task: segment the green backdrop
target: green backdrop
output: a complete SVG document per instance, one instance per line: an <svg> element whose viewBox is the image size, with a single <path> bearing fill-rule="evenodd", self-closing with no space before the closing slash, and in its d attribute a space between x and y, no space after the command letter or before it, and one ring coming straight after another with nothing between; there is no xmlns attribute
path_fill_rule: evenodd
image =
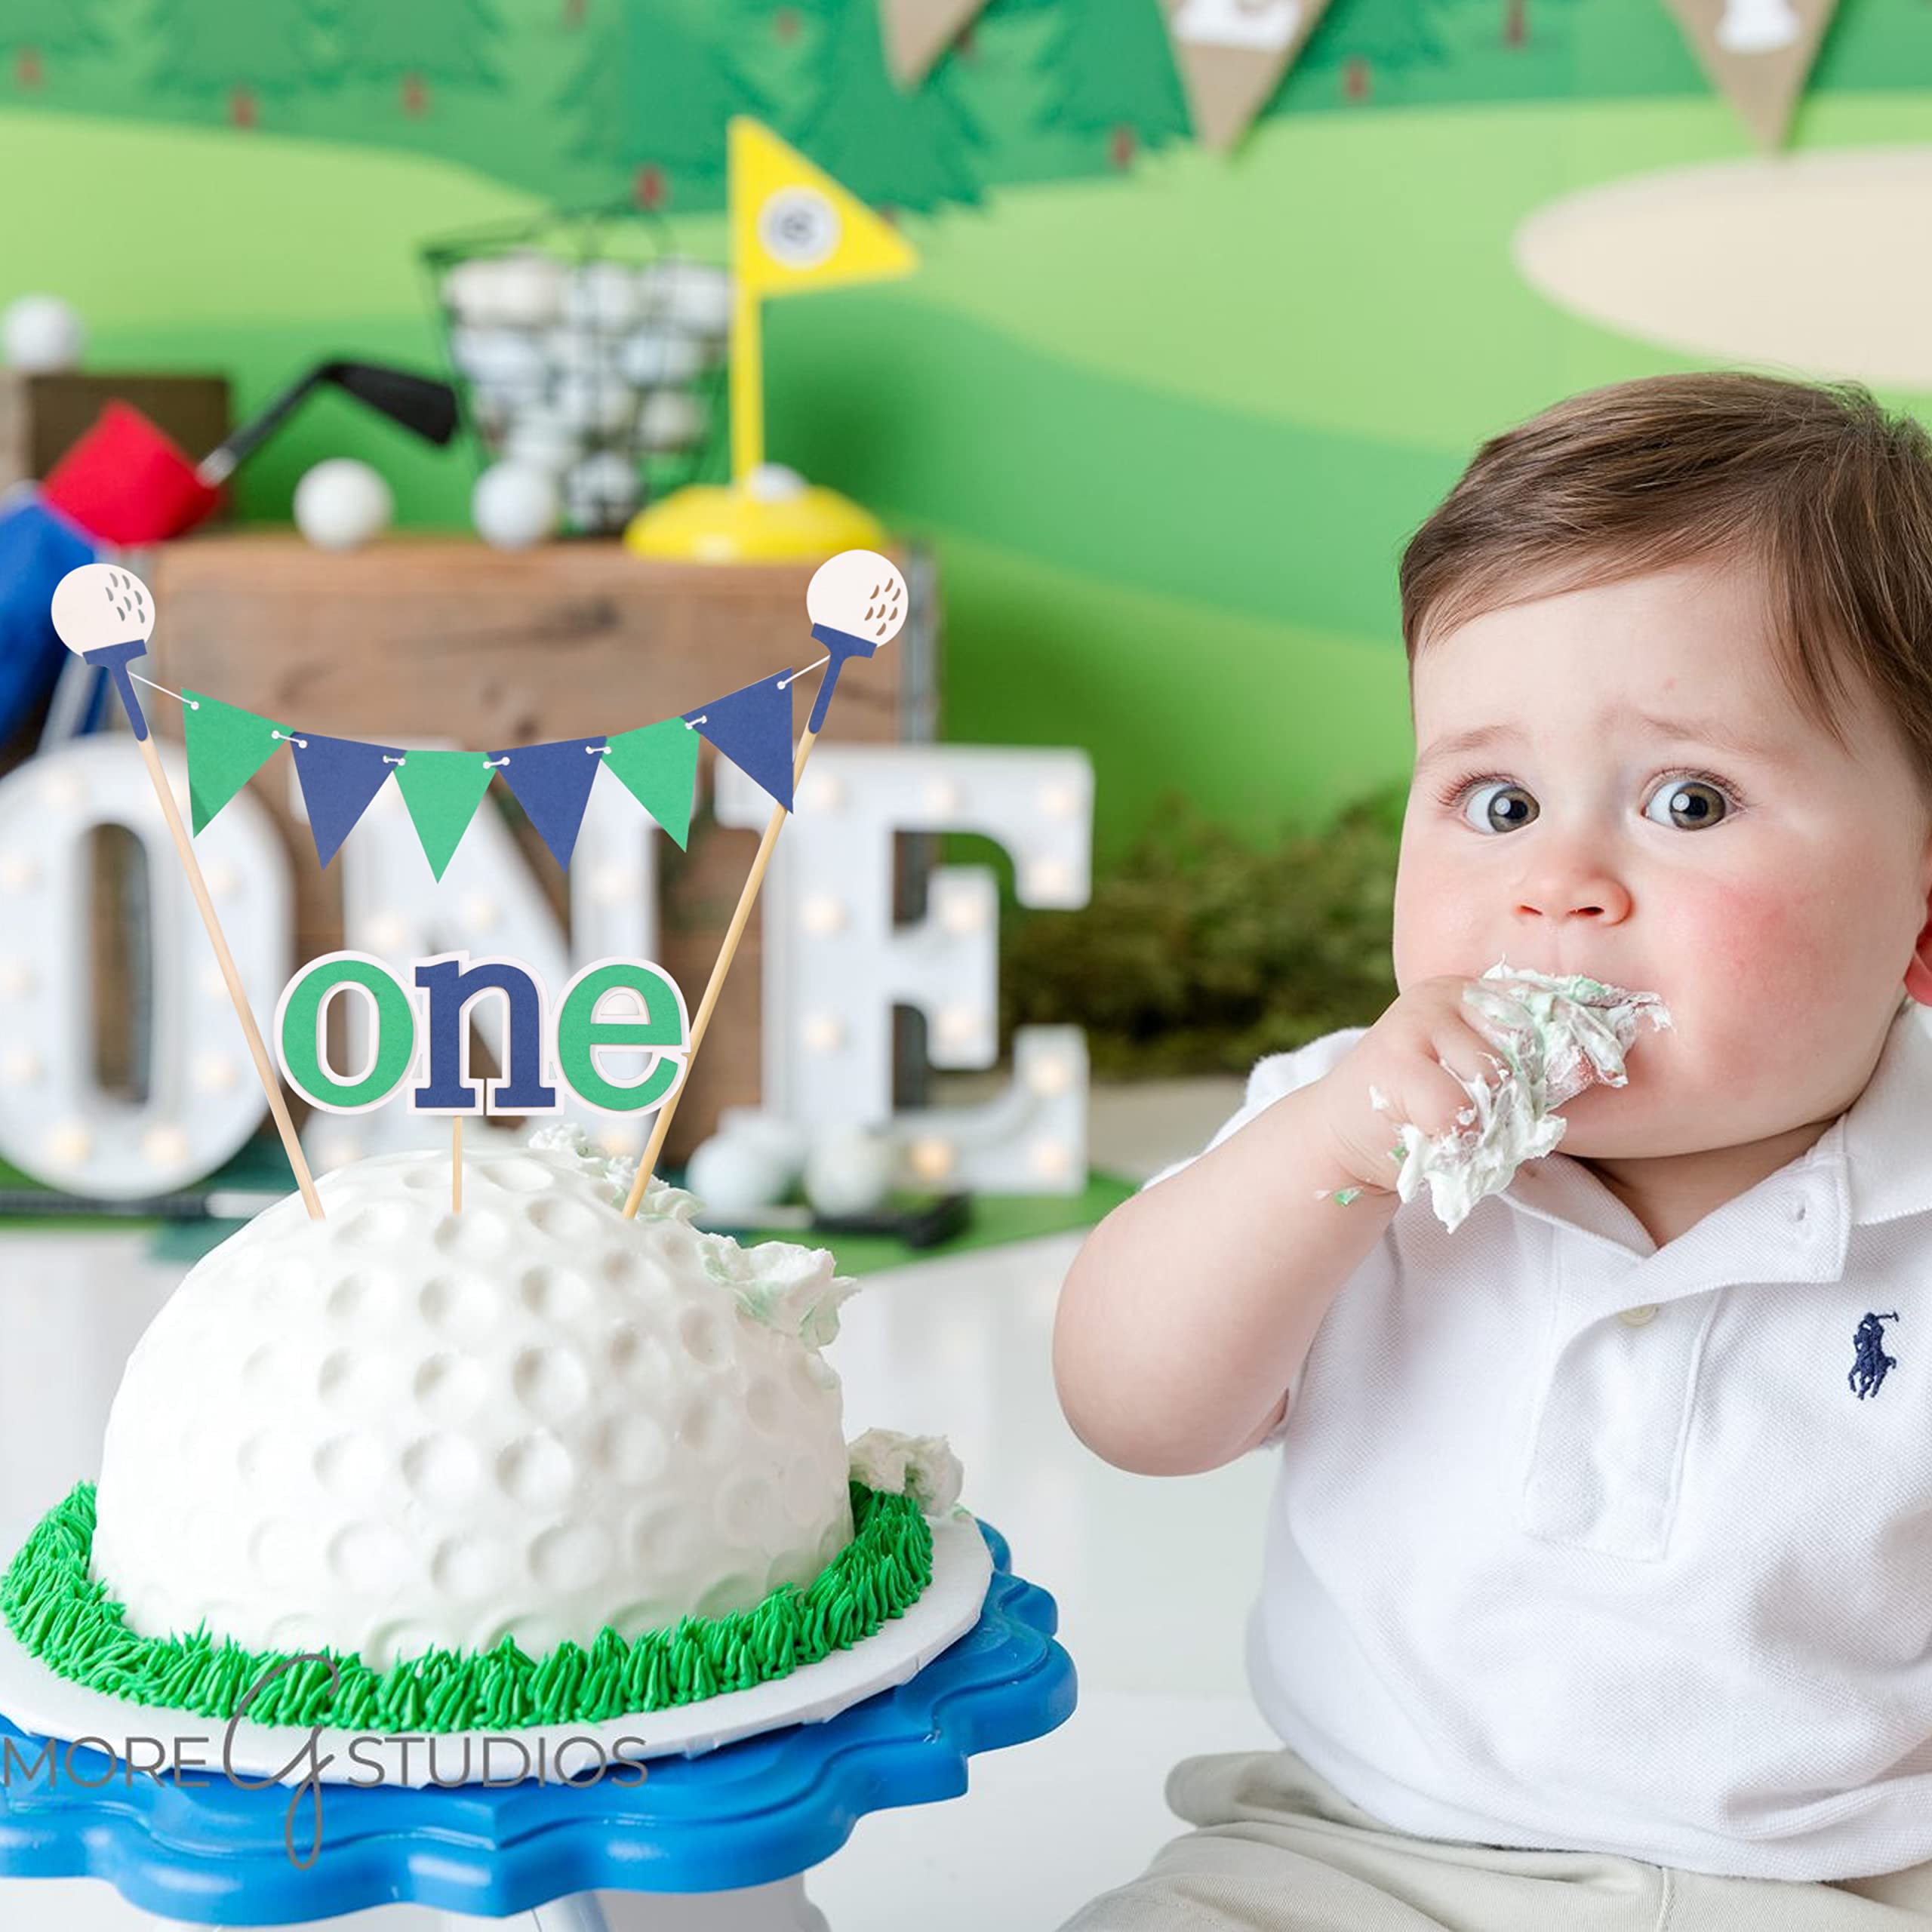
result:
<svg viewBox="0 0 1932 1932"><path fill-rule="evenodd" d="M1257 841L1407 771L1410 743L1393 574L1398 548L1483 437L1577 387L1693 363L1566 315L1522 282L1509 238L1524 217L1562 193L1647 170L1748 154L1740 124L1705 83L1660 0L1338 0L1241 151L1224 160L1191 148L1153 0L998 0L915 97L898 95L881 66L872 0L0 0L0 297L44 289L73 301L91 328L90 366L226 370L244 411L318 355L357 352L441 366L420 244L478 223L625 197L660 209L681 248L718 257L723 118L752 109L898 218L924 257L914 279L774 305L766 328L770 451L937 544L946 590L946 734L958 740L1084 744L1096 760L1103 868L1177 787ZM1791 145L1836 148L1932 137L1932 8L1922 0L1842 0ZM296 478L324 454L360 454L390 476L406 524L464 525L474 454L426 452L324 397L244 474L243 513L285 518Z"/></svg>

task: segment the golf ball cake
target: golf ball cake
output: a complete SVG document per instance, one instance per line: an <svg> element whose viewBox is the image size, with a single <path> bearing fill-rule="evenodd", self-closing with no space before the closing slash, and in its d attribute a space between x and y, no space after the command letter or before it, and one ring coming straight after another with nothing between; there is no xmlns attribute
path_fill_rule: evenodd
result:
<svg viewBox="0 0 1932 1932"><path fill-rule="evenodd" d="M297 1198L277 1204L204 1258L159 1314L131 1357L106 1435L91 1571L125 1606L129 1629L148 1636L207 1630L257 1650L352 1651L376 1670L435 1647L482 1652L509 1635L530 1656L613 1629L622 1636L749 1608L783 1583L808 1586L854 1535L839 1380L820 1355L854 1281L835 1275L829 1253L777 1242L747 1250L693 1226L694 1196L654 1185L635 1220L623 1217L623 1169L552 1135L466 1163L461 1212L451 1212L449 1160L429 1153L382 1155L334 1171L319 1183L327 1217L311 1221ZM938 1475L948 1505L958 1489L955 1465Z"/></svg>

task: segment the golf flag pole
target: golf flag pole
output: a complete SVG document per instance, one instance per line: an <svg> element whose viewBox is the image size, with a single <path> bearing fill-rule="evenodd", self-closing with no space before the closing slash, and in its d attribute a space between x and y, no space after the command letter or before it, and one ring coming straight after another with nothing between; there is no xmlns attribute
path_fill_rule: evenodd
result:
<svg viewBox="0 0 1932 1932"><path fill-rule="evenodd" d="M764 457L760 303L767 297L894 277L909 272L918 264L915 252L879 215L758 122L742 115L731 118L728 134L728 198L734 292L729 376L733 481L740 485Z"/></svg>
<svg viewBox="0 0 1932 1932"><path fill-rule="evenodd" d="M817 737L824 725L838 678L845 663L855 657L869 657L902 629L907 611L904 580L890 560L875 551L843 551L820 567L807 589L807 603L814 636L827 651L825 672L795 756L792 777L794 798ZM691 1070L789 811L778 802L771 812L690 1032L685 1078L660 1108L623 1209L626 1219L635 1217L663 1149L678 1102L688 1086Z"/></svg>
<svg viewBox="0 0 1932 1932"><path fill-rule="evenodd" d="M68 572L55 587L51 600L52 621L64 645L87 663L107 671L119 694L245 1037L306 1208L312 1220L323 1220L325 1213L281 1091L151 735L128 669L130 662L145 655L155 621L152 598L141 580L118 565L94 562Z"/></svg>
<svg viewBox="0 0 1932 1932"><path fill-rule="evenodd" d="M741 277L735 281L733 293L729 375L732 478L740 482L764 460L762 361L760 298Z"/></svg>

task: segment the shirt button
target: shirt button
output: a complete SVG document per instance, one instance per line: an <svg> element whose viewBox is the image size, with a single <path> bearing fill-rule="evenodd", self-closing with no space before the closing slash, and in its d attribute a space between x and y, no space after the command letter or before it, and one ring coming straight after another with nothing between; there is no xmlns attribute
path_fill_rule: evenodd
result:
<svg viewBox="0 0 1932 1932"><path fill-rule="evenodd" d="M1627 1309L1619 1312L1618 1319L1627 1325L1635 1327L1644 1325L1653 1320L1658 1312L1657 1305L1650 1304Z"/></svg>

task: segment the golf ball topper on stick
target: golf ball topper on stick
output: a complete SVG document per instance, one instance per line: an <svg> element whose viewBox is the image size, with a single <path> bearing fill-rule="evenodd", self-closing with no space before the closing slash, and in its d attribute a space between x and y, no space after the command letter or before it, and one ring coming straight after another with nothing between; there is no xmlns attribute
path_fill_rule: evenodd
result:
<svg viewBox="0 0 1932 1932"><path fill-rule="evenodd" d="M152 598L143 580L117 565L92 562L68 572L57 585L50 604L53 624L67 649L89 665L106 671L119 694L216 958L305 1205L312 1219L322 1219L323 1210L282 1092L151 735L130 666L146 654L155 620Z"/></svg>
<svg viewBox="0 0 1932 1932"><path fill-rule="evenodd" d="M868 657L898 635L906 621L909 600L903 575L891 559L873 550L854 549L839 552L818 568L808 586L806 602L814 638L825 647L824 673L806 728L796 749L792 771L793 796L827 712L839 674L848 660ZM788 812L785 804L776 803L769 819L691 1028L689 1051L694 1057L704 1036ZM660 1111L649 1142L641 1157L623 1211L627 1217L635 1217L673 1118L681 1088L671 1095Z"/></svg>

